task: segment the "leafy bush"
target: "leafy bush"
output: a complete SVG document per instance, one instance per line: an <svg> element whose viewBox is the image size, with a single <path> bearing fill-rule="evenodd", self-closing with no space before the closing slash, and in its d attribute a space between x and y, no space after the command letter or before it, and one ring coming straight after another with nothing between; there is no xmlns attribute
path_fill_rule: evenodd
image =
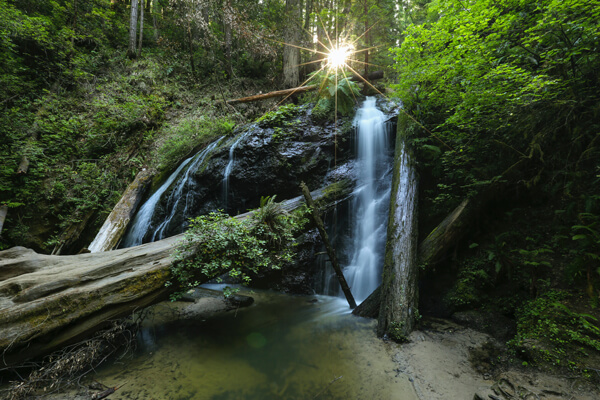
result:
<svg viewBox="0 0 600 400"><path fill-rule="evenodd" d="M600 351L600 327L597 318L589 314L575 312L566 305L570 297L568 293L561 291L550 291L544 295L527 303L519 309L517 314L518 332L517 336L508 343L515 349L529 352L534 361L543 361L548 362L555 366L567 366L573 369L586 369L580 360L588 355L589 350ZM528 350L522 350L528 342L534 345L528 345Z"/></svg>
<svg viewBox="0 0 600 400"><path fill-rule="evenodd" d="M251 273L257 274L262 268L279 269L285 263L291 261L293 255L294 233L302 227L305 221L302 216L287 213L271 198L262 198L261 207L248 218L244 219L233 218L221 212L215 212L192 219L188 230L179 244L174 256L175 262L170 269L175 282L168 282L168 286L176 282L179 291L172 297L176 299L184 291L197 286L201 283L228 273L230 277L244 284L251 282Z"/></svg>
<svg viewBox="0 0 600 400"><path fill-rule="evenodd" d="M358 84L352 81L347 76L337 76L331 74L324 76L320 72L317 77L320 81L320 87L317 96L317 101L312 111L314 116L320 119L329 118L337 112L343 115L350 115L353 111L357 101L361 96Z"/></svg>

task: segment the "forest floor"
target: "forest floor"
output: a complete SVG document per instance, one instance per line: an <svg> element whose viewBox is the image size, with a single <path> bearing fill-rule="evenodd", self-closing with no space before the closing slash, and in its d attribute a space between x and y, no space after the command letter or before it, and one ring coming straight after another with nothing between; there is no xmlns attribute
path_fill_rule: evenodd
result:
<svg viewBox="0 0 600 400"><path fill-rule="evenodd" d="M509 358L502 344L489 335L456 324L450 321L441 319L426 319L421 330L413 332L409 338L410 342L398 347L393 357L398 367L398 372L408 375L420 399L424 400L471 399L480 400L537 399L560 400L591 400L598 399L599 387L579 377L570 377L536 370L532 367L525 368L509 362Z"/></svg>

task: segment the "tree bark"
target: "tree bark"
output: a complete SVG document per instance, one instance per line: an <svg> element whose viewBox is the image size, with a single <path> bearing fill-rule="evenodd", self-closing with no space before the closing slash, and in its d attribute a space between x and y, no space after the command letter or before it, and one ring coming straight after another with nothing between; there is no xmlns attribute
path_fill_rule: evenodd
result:
<svg viewBox="0 0 600 400"><path fill-rule="evenodd" d="M142 46L143 40L144 19L145 0L140 0L141 5L140 18L139 16L140 21L139 36L139 42L137 52L137 58L141 57Z"/></svg>
<svg viewBox="0 0 600 400"><path fill-rule="evenodd" d="M299 0L286 0L286 15L287 19L284 40L289 45L284 45L283 60L283 71L284 79L283 83L284 87L296 87L299 83L299 75L300 53L300 49L294 46L300 46L301 34L300 30L301 22L301 9Z"/></svg>
<svg viewBox="0 0 600 400"><path fill-rule="evenodd" d="M418 264L423 266L427 270L445 260L451 249L455 247L465 236L480 208L473 200L465 199L461 204L454 209L420 244L418 248ZM353 312L355 315L373 318L371 310L375 307L379 308L380 304L379 292L380 288L378 288L360 305Z"/></svg>
<svg viewBox="0 0 600 400"><path fill-rule="evenodd" d="M377 332L380 337L386 334L396 340L401 341L405 340L413 329L418 309L418 298L417 227L418 182L414 164L413 154L407 146L402 135L398 134L396 141L396 151L390 203L390 210L384 263L381 288L381 303L378 320Z"/></svg>
<svg viewBox="0 0 600 400"><path fill-rule="evenodd" d="M231 60L232 36L231 17L229 8L230 8L229 0L223 0L223 15L224 37L225 35L224 43L225 65L226 72L229 78L233 76L233 72Z"/></svg>
<svg viewBox="0 0 600 400"><path fill-rule="evenodd" d="M320 217L319 212L312 198L308 187L302 182L300 186L307 204L310 208L312 210L311 215L317 227L326 248L327 253L340 283L343 292L348 302L351 309L356 308L356 303L339 264L335 251L332 246L325 230L323 222Z"/></svg>
<svg viewBox="0 0 600 400"><path fill-rule="evenodd" d="M152 17L153 26L154 34L154 39L157 43L158 42L160 37L160 34L156 17L156 6L155 1L157 0L151 0L150 6L150 10Z"/></svg>
<svg viewBox="0 0 600 400"><path fill-rule="evenodd" d="M132 59L136 57L137 30L138 12L138 0L131 0L130 21L129 42L127 56Z"/></svg>
<svg viewBox="0 0 600 400"><path fill-rule="evenodd" d="M3 228L4 223L7 215L8 210L8 206L5 204L1 206L0 207L0 235L1 235Z"/></svg>

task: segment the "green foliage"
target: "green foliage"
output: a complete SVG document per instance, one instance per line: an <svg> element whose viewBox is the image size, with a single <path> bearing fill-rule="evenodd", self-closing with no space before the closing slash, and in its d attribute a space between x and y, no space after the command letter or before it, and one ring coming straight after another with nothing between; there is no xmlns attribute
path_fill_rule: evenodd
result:
<svg viewBox="0 0 600 400"><path fill-rule="evenodd" d="M398 343L404 343L408 342L408 338L403 334L403 322L391 321L388 331L389 338Z"/></svg>
<svg viewBox="0 0 600 400"><path fill-rule="evenodd" d="M262 198L260 208L254 212L250 218L244 219L233 218L221 212L214 212L191 220L190 226L183 239L179 244L174 256L175 262L171 268L174 281L167 284L176 283L179 291L174 295L175 299L184 291L199 285L200 283L227 273L236 281L247 284L251 281L251 274L257 274L262 268L277 269L293 258L294 233L304 225L305 217L286 213L279 204L273 202L274 198Z"/></svg>
<svg viewBox="0 0 600 400"><path fill-rule="evenodd" d="M163 130L162 141L158 151L158 156L156 159L156 166L159 171L168 171L172 169L195 148L213 141L218 137L231 134L235 125L229 118L222 117L210 119L202 115L198 117L190 116L179 120L177 124L170 125Z"/></svg>
<svg viewBox="0 0 600 400"><path fill-rule="evenodd" d="M303 107L291 103L279 107L275 110L267 112L262 116L255 121L260 126L264 128L269 127L273 127L290 126L294 124L293 119L295 117L299 114Z"/></svg>
<svg viewBox="0 0 600 400"><path fill-rule="evenodd" d="M317 95L316 103L312 111L313 115L320 119L333 118L335 111L343 115L348 115L352 113L357 102L357 99L361 97L360 90L357 83L353 82L347 77L343 75L325 74L322 72L317 72L315 76L320 85L319 91Z"/></svg>
<svg viewBox="0 0 600 400"><path fill-rule="evenodd" d="M517 313L518 335L508 344L518 351L529 341L536 344L528 347L532 361L547 362L555 366L564 366L572 369L585 370L585 365L582 360L593 350L600 351L600 327L597 318L591 315L574 311L567 304L570 296L566 292L558 291L550 291L544 295L523 305Z"/></svg>
<svg viewBox="0 0 600 400"><path fill-rule="evenodd" d="M399 80L394 87L414 120L408 121L420 141L428 164L436 178L449 188L443 206L450 208L455 197L463 197L496 180L507 177L519 166L522 174L518 178L529 187L542 182L549 170L579 178L589 177L589 163L566 163L561 159L569 152L574 159L588 160L591 153L598 154L594 141L599 128L597 113L600 95L597 67L600 57L596 49L600 26L598 2L581 0L558 1L508 0L435 0L430 6L430 22L408 27L407 36L400 47L393 49ZM564 148L563 152L555 152L554 148Z"/></svg>

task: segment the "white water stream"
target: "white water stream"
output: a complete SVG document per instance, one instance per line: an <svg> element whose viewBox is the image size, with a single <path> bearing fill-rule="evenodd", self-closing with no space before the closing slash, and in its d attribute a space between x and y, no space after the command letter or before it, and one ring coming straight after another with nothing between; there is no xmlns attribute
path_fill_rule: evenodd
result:
<svg viewBox="0 0 600 400"><path fill-rule="evenodd" d="M228 209L229 183L229 177L235 161L235 151L240 142L251 132L248 130L239 135L235 140L231 146L229 152L229 156L228 163L225 169L222 181L223 193L223 207L226 213Z"/></svg>
<svg viewBox="0 0 600 400"><path fill-rule="evenodd" d="M375 97L368 97L356 114L354 122L357 132L357 168L359 172L357 187L351 200L349 215L351 232L350 241L336 250L348 252L348 262L344 269L344 274L356 301L360 303L380 284L386 238L391 184L391 172L393 143L390 143L390 133L385 114L377 108ZM325 294L336 295L340 294L335 273L326 273L324 285Z"/></svg>
<svg viewBox="0 0 600 400"><path fill-rule="evenodd" d="M176 185L171 192L167 201L165 218L154 231L149 241L153 242L164 238L164 233L176 212L178 212L180 202L185 201L183 212L184 216L193 195L188 190L185 196L182 196L184 189L192 184L189 178L202 164L210 152L222 141L222 137L212 143L203 150L195 155L183 161L179 166L160 187L142 206L138 211L121 245L122 248L131 247L141 245L149 230L153 229L151 222L157 206L163 195L177 179Z"/></svg>

